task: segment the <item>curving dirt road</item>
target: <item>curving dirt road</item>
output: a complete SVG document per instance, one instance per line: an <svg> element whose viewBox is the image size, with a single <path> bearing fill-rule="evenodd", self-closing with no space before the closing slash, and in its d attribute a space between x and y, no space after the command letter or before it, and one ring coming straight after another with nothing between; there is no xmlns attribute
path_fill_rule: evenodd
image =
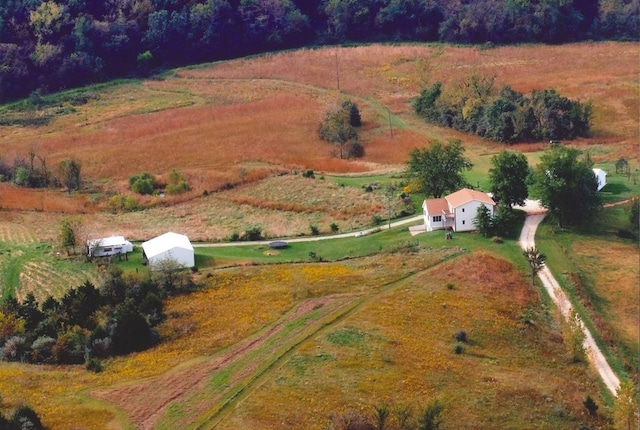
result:
<svg viewBox="0 0 640 430"><path fill-rule="evenodd" d="M590 362L596 370L609 390L615 395L621 381L613 371L594 339L588 328L580 321L584 332L586 336L584 343L584 347ZM528 213L520 237L520 245L523 250L535 246L534 238L537 227L544 218L546 214L544 210L534 201L527 201L524 207L519 207ZM567 319L572 308L571 303L547 266L545 265L538 275L544 287L553 301L558 307L564 317Z"/></svg>

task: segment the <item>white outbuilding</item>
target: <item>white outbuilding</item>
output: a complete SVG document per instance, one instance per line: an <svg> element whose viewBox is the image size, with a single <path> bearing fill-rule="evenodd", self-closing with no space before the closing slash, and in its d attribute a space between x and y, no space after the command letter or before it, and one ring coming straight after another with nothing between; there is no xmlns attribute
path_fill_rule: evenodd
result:
<svg viewBox="0 0 640 430"><path fill-rule="evenodd" d="M99 257L110 256L129 253L133 251L133 245L122 236L111 236L104 238L87 240L86 247L87 255L91 257Z"/></svg>
<svg viewBox="0 0 640 430"><path fill-rule="evenodd" d="M192 267L195 265L194 254L194 249L187 236L173 232L169 232L142 243L144 256L147 260L150 267L158 264L164 261L173 260L182 267Z"/></svg>
<svg viewBox="0 0 640 430"><path fill-rule="evenodd" d="M607 183L606 179L607 177L607 172L601 169L597 168L593 168L594 176L595 174L598 184L597 191L600 191Z"/></svg>

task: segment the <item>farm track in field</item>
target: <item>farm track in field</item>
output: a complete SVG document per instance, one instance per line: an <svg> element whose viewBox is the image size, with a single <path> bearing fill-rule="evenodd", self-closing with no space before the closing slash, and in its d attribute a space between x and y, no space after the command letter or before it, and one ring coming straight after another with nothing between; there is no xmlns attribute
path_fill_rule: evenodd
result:
<svg viewBox="0 0 640 430"><path fill-rule="evenodd" d="M247 396L267 378L272 370L276 369L306 340L330 329L379 296L388 292L401 282L433 266L405 274L387 283L376 292L365 296L359 294L333 295L304 300L271 327L232 347L213 358L197 362L185 368L177 369L151 379L118 387L104 389L94 392L95 396L113 403L126 412L135 427L140 429L165 428L211 428L223 420L227 413L232 410L232 406ZM436 265L459 254L455 252L440 260Z"/></svg>

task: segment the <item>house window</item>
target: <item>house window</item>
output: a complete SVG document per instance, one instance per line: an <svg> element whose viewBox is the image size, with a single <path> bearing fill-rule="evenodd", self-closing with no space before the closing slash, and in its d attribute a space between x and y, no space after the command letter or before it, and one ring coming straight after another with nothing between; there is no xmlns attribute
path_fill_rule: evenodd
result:
<svg viewBox="0 0 640 430"><path fill-rule="evenodd" d="M465 212L465 208L462 208L462 212Z"/></svg>
<svg viewBox="0 0 640 430"><path fill-rule="evenodd" d="M440 222L442 221L442 217L439 215L437 216L433 216L432 221L435 222Z"/></svg>
<svg viewBox="0 0 640 430"><path fill-rule="evenodd" d="M465 224L465 220L462 220L462 224L464 225Z"/></svg>

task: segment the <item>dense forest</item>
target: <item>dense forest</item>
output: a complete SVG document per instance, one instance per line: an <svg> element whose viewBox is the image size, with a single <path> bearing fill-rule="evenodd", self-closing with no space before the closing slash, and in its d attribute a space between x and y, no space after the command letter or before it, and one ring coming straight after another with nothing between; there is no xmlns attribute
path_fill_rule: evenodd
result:
<svg viewBox="0 0 640 430"><path fill-rule="evenodd" d="M457 43L488 43L501 44L526 42L561 43L582 40L638 40L640 0L304 0L49 0L3 0L0 4L0 103L19 98L37 91L44 93L119 77L144 75L155 69L231 58L268 51L301 47L364 42L437 41Z"/></svg>

